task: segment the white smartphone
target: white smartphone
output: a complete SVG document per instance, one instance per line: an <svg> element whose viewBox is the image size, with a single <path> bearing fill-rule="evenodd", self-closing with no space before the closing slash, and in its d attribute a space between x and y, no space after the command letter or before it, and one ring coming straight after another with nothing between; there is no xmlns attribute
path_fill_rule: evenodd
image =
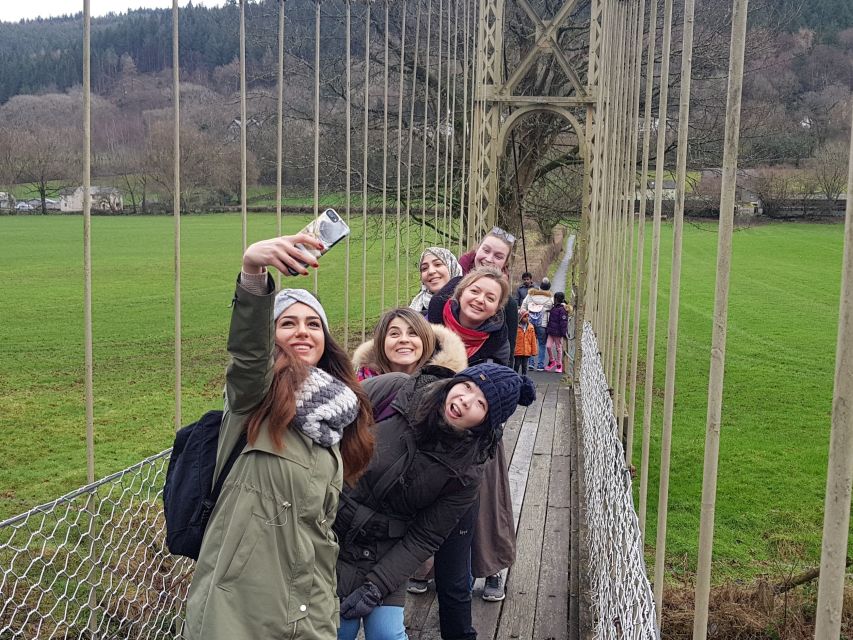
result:
<svg viewBox="0 0 853 640"><path fill-rule="evenodd" d="M334 209L329 208L303 228L300 233L308 233L323 243L323 249L308 248L300 244L295 245L318 259L327 252L335 245L350 234L350 229ZM298 275L297 271L287 268L291 275Z"/></svg>

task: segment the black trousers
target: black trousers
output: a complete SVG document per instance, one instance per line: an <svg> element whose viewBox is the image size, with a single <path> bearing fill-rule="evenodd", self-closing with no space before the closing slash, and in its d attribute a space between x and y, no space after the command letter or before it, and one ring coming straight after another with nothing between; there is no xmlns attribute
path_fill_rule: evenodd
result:
<svg viewBox="0 0 853 640"><path fill-rule="evenodd" d="M514 370L521 375L527 375L530 356L514 356Z"/></svg>
<svg viewBox="0 0 853 640"><path fill-rule="evenodd" d="M462 517L450 535L436 552L434 558L435 583L439 606L439 615L441 638L445 640L477 640L477 634L472 625L471 602L471 545L479 508L479 498Z"/></svg>

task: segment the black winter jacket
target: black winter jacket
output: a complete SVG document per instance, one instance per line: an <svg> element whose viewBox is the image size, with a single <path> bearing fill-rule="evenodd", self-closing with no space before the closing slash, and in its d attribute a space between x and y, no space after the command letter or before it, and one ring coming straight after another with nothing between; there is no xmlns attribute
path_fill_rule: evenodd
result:
<svg viewBox="0 0 853 640"><path fill-rule="evenodd" d="M513 330L512 351L505 319L505 314L508 309L499 310L496 315L489 319L478 329L489 333L489 336L477 352L469 356L468 361L469 366L489 361L506 366L511 366L512 355L514 348L514 339L516 334L517 316L517 308L513 300L509 300L507 307L511 306L515 311L515 323ZM462 277L452 278L439 292L434 295L430 303L427 318L429 322L436 324L444 324L443 315L444 305L452 296L455 289Z"/></svg>
<svg viewBox="0 0 853 640"><path fill-rule="evenodd" d="M339 597L346 597L368 580L378 587L386 605L404 606L406 581L426 559L433 555L477 497L484 464L493 453L499 434L466 432L462 435L441 430L436 438L420 439L410 418L425 395L429 383L452 374L448 369L428 366L412 377L402 373L391 373L368 379L363 383L372 403L378 403L391 394L396 394L393 404L397 412L375 426L376 447L367 470L354 487L344 487L334 527L340 546L337 568Z"/></svg>

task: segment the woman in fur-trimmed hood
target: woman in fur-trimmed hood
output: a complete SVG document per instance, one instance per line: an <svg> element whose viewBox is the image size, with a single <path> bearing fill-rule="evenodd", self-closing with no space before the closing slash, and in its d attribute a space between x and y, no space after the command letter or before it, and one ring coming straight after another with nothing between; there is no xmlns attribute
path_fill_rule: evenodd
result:
<svg viewBox="0 0 853 640"><path fill-rule="evenodd" d="M389 311L384 314L374 330L373 338L365 342L357 348L353 356L353 361L359 381L387 373L398 372L411 374L427 365L444 367L454 374L467 367L468 361L464 344L455 333L441 325L430 324L418 313L408 308L401 307Z"/></svg>

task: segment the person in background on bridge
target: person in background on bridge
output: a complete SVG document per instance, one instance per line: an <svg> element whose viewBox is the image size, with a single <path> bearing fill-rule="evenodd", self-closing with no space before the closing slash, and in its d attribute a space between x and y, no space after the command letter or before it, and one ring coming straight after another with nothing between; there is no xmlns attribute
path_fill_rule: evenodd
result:
<svg viewBox="0 0 853 640"><path fill-rule="evenodd" d="M535 328L538 342L538 355L535 369L544 372L547 341L546 329L548 322L549 313L553 305L553 297L550 290L551 284L549 278L543 278L539 288L531 288L522 304L521 308L528 311L530 319Z"/></svg>
<svg viewBox="0 0 853 640"><path fill-rule="evenodd" d="M428 319L432 322L442 322L462 337L468 351L469 363L474 364L488 360L509 366L512 356L503 314L509 298L509 281L502 273L487 266L475 269L457 282L453 280L431 300ZM516 549L516 539L504 445L499 444L495 458L487 464L483 483L480 491L480 505L471 543L473 576L487 578L482 597L490 601L503 600L505 591L502 570L514 564ZM455 286L452 297L448 297L449 286ZM513 328L513 337L517 329L517 320Z"/></svg>
<svg viewBox="0 0 853 640"><path fill-rule="evenodd" d="M514 358L514 370L521 375L526 375L528 370L528 364L529 360L537 355L538 351L537 339L534 327L529 321L529 315L527 311L522 309L519 313L519 320Z"/></svg>
<svg viewBox="0 0 853 640"><path fill-rule="evenodd" d="M445 368L455 374L469 365L463 341L454 333L442 325L429 323L418 313L410 308L396 308L384 313L374 330L372 339L365 342L356 349L353 355L353 361L358 379L362 381L375 376L395 372L411 374L429 364Z"/></svg>
<svg viewBox="0 0 853 640"><path fill-rule="evenodd" d="M233 300L228 349L232 359L226 372L224 411L218 441L217 474L245 429L249 440L227 477L208 524L187 598L184 638L195 640L288 637L309 640L333 640L337 634L338 605L335 570L338 548L332 528L343 483L354 484L372 459L371 404L354 374L351 361L330 335L325 311L317 299L305 289L283 289L276 295L267 267L274 267L287 276L288 267L303 275L309 271L302 265L318 266L315 258L296 245L320 249L321 243L309 234L298 234L255 243L246 249Z"/></svg>
<svg viewBox="0 0 853 640"><path fill-rule="evenodd" d="M414 297L409 306L416 311L426 317L432 296L441 290L452 279L463 275L462 268L453 253L447 249L439 247L429 247L422 252L419 264L421 283L421 289Z"/></svg>
<svg viewBox="0 0 853 640"><path fill-rule="evenodd" d="M526 271L522 275L522 285L517 288L515 298L518 307L520 307L528 293L530 288L534 286L533 276L530 272Z"/></svg>
<svg viewBox="0 0 853 640"><path fill-rule="evenodd" d="M562 341L568 338L568 320L569 314L565 301L565 296L563 292L555 292L553 306L550 312L546 328L547 340L546 348L549 362L545 369L547 371L553 371L557 373L563 373L563 350Z"/></svg>
<svg viewBox="0 0 853 640"><path fill-rule="evenodd" d="M471 624L469 574L469 547L462 544L446 545L446 540L476 505L484 464L493 457L502 437L503 424L519 404L528 405L536 398L533 383L501 365L482 363L445 378L447 370L428 366L411 376L399 372L368 378L363 384L373 404L379 405L392 396L392 413L376 424L376 451L366 472L354 487L344 489L334 527L342 546L337 565L338 592L341 597L339 640L355 640L362 622L366 640L405 640L404 609L407 578L435 552L437 579L441 565L456 569L463 579L456 585L457 597L467 596L467 620L462 618L466 608L456 609L440 599L441 637L450 640L476 640L476 633Z"/></svg>

